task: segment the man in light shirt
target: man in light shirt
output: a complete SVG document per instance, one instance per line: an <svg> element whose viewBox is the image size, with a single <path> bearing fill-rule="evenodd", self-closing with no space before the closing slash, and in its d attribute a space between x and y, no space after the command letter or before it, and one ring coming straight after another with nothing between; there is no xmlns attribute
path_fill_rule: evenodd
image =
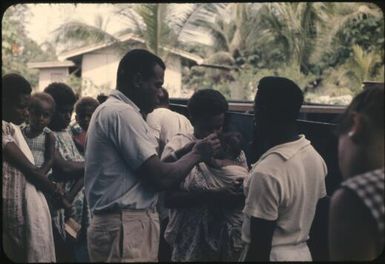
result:
<svg viewBox="0 0 385 264"><path fill-rule="evenodd" d="M152 111L158 103L158 96L164 80L165 64L159 57L145 50L135 49L125 54L118 66L116 90L112 91L108 99L96 109L91 118L86 146L85 159L85 193L93 216L88 231L88 248L91 262L156 262L158 258L159 232L159 219L156 208L158 193L178 184L198 162L208 159L220 149L219 139L214 133L203 139L188 145L183 151L183 157L174 163L165 163L159 160L157 153L157 142L145 120L145 116Z"/></svg>
<svg viewBox="0 0 385 264"><path fill-rule="evenodd" d="M162 154L164 146L169 142L172 137L178 133L182 133L184 134L192 132L193 128L190 121L183 115L169 109L169 94L165 88L161 88L162 93L159 96L159 103L158 107L148 114L146 119L149 126L154 130L155 136L158 141L159 145L159 156Z"/></svg>
<svg viewBox="0 0 385 264"><path fill-rule="evenodd" d="M164 147L170 141L172 137L179 133L185 134L187 133L191 133L194 129L187 117L171 110L170 109L169 95L166 89L162 87L159 96L159 105L152 112L147 115L147 124L153 129L154 135L158 142L159 147L158 152L160 157L162 154ZM165 230L168 222L168 209L164 205L164 194L163 192L159 194L157 209L158 208L160 223L160 233L159 256L159 261L170 261L171 254L171 250L163 236Z"/></svg>
<svg viewBox="0 0 385 264"><path fill-rule="evenodd" d="M289 79L277 77L265 77L260 80L254 104L256 128L264 145L265 152L256 163L252 165L249 180L244 183L244 190L246 197L244 210L245 218L242 229L242 239L248 243L240 260L249 261L312 261L311 255L307 243L318 200L326 195L325 180L327 169L324 161L304 135L297 135L296 119L303 101L303 94L299 87Z"/></svg>

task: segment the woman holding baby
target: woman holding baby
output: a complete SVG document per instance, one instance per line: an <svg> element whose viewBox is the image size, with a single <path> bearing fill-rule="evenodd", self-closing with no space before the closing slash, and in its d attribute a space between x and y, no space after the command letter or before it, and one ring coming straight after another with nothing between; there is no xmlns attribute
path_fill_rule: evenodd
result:
<svg viewBox="0 0 385 264"><path fill-rule="evenodd" d="M172 191L167 192L165 201L166 207L170 208L169 215L170 219L165 232L165 238L172 248L172 261L237 261L242 247L240 233L242 222L242 213L244 198L241 184L248 174L246 159L245 155L240 148L240 135L235 133L222 133L225 119L225 114L228 109L228 103L220 92L210 89L203 89L195 93L189 101L188 108L194 130L192 134L177 134L165 147L161 158L165 161L173 161L178 159L192 147L195 141L201 139L214 132L222 138L222 151L208 163L201 162L194 167L184 181Z"/></svg>

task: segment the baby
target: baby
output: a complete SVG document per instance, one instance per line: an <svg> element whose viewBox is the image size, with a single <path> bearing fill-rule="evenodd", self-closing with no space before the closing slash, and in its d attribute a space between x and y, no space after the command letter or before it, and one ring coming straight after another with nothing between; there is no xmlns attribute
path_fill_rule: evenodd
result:
<svg viewBox="0 0 385 264"><path fill-rule="evenodd" d="M221 167L228 163L231 164L237 164L237 158L241 155L242 151L241 146L241 142L242 138L240 133L234 132L227 132L219 136L219 138L221 142L221 149L218 154L213 158L218 161L218 160L222 161ZM218 165L220 164L215 164Z"/></svg>
<svg viewBox="0 0 385 264"><path fill-rule="evenodd" d="M222 148L216 156L209 162L203 163L199 163L186 178L182 185L182 189L187 190L215 190L219 191L228 190L229 186L234 186L234 182L239 183L235 188L231 187L231 192L235 193L244 199L243 196L242 182L248 178L248 169L245 155L241 148L241 134L233 132L228 132L219 136L222 146ZM230 261L236 261L243 247L243 243L241 239L241 229L243 218L242 210L243 206L242 205L223 209L223 214L226 220L225 223L227 227L227 239L228 243L224 243L226 254L226 258ZM204 175L203 179L200 175Z"/></svg>

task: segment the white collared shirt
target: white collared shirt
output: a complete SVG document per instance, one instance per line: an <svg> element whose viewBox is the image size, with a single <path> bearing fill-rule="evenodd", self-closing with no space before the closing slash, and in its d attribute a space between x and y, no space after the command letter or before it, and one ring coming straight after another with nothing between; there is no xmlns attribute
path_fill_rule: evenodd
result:
<svg viewBox="0 0 385 264"><path fill-rule="evenodd" d="M147 115L147 122L150 127L154 130L155 136L159 143L159 154L161 155L164 147L171 139L174 136L178 133L186 134L193 133L193 128L190 121L183 115L166 108L157 108Z"/></svg>
<svg viewBox="0 0 385 264"><path fill-rule="evenodd" d="M272 221L276 220L277 225L273 234L272 246L298 244L308 240L308 236L315 213L315 211L318 200L326 195L325 178L327 172L327 168L325 162L304 135L300 135L300 139L273 147L267 151L262 156L252 167L248 181L244 182L244 189L246 197L244 210L245 218L242 229L242 238L246 243L250 243L250 217L259 218Z"/></svg>
<svg viewBox="0 0 385 264"><path fill-rule="evenodd" d="M158 194L151 186L144 184L140 177L136 172L139 167L150 157L156 154L157 143L150 129L140 113L140 109L128 98L118 90L114 90L108 99L96 109L92 116L88 131L85 155L85 192L88 203L92 212L108 209L120 208L123 209L141 209L154 208L156 204Z"/></svg>

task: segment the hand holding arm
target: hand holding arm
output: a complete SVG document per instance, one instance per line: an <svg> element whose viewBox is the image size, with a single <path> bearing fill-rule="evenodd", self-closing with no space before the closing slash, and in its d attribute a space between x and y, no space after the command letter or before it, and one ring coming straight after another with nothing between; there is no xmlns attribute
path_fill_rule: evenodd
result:
<svg viewBox="0 0 385 264"><path fill-rule="evenodd" d="M41 190L45 193L54 197L63 197L63 193L57 185L49 180L48 179L43 172L42 168L38 168L31 163L24 154L14 142L10 142L4 147L3 152L3 158L16 168L20 170L25 176L27 180L37 187L36 188ZM60 203L64 205L66 201L63 201Z"/></svg>
<svg viewBox="0 0 385 264"><path fill-rule="evenodd" d="M193 141L186 144L186 145L181 148L182 149L177 150L163 159L162 161L167 162L172 162L176 161L192 150L192 149L196 143L196 141Z"/></svg>

